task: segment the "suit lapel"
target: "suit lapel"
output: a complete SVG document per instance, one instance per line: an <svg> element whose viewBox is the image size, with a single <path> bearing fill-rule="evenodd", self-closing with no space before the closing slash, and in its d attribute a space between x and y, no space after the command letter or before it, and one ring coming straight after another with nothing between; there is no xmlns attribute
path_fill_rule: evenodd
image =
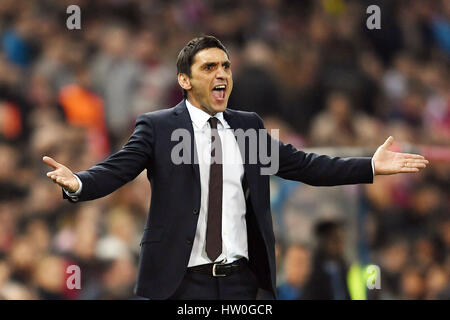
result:
<svg viewBox="0 0 450 320"><path fill-rule="evenodd" d="M201 186L200 181L199 166L197 158L197 152L194 133L193 128L192 121L185 103L184 98L174 109L174 115L176 118L177 128L183 128L188 130L191 138L190 141L190 147L188 151L191 165L193 172L195 182L198 187L199 191Z"/></svg>

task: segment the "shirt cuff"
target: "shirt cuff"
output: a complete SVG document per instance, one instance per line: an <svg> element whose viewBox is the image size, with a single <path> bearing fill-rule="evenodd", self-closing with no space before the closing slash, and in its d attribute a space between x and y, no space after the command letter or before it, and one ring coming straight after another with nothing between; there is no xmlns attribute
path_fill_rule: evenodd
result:
<svg viewBox="0 0 450 320"><path fill-rule="evenodd" d="M374 178L375 176L375 169L374 165L373 158L371 158L371 163L373 175Z"/></svg>
<svg viewBox="0 0 450 320"><path fill-rule="evenodd" d="M81 194L82 188L82 183L78 176L75 173L74 175L77 180L79 184L79 187L77 191L75 192L71 192L64 188L63 189L63 190L66 194L68 196L73 200L76 201L78 200L78 196Z"/></svg>

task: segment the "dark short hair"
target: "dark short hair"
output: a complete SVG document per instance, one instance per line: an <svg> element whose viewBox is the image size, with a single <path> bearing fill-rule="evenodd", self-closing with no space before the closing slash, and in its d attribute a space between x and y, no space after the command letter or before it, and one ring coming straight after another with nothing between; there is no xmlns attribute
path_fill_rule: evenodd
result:
<svg viewBox="0 0 450 320"><path fill-rule="evenodd" d="M177 60L177 75L181 73L187 74L191 78L191 67L193 63L194 57L196 53L204 49L214 48L218 48L224 51L229 58L229 53L225 47L217 38L213 36L206 35L204 36L198 37L191 40L187 43L183 49L179 52ZM183 97L187 99L187 91L183 89Z"/></svg>

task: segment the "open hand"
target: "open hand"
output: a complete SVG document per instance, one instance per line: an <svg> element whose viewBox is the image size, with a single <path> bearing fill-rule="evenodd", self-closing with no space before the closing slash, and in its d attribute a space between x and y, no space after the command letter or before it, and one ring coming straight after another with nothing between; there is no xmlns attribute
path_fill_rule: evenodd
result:
<svg viewBox="0 0 450 320"><path fill-rule="evenodd" d="M409 173L418 172L425 167L430 162L420 155L395 152L389 151L388 148L393 144L394 139L391 135L385 142L385 143L378 148L373 156L375 175L387 175L399 173Z"/></svg>
<svg viewBox="0 0 450 320"><path fill-rule="evenodd" d="M43 161L54 169L53 171L47 173L47 176L51 179L56 183L70 192L76 192L79 188L79 184L72 171L65 166L57 162L50 157L44 155Z"/></svg>

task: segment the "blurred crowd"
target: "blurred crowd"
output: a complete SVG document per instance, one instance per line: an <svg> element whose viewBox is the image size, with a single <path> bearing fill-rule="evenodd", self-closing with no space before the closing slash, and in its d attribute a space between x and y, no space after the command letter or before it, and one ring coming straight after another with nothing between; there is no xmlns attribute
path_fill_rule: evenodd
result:
<svg viewBox="0 0 450 320"><path fill-rule="evenodd" d="M229 108L258 112L264 118L267 128L280 128L280 139L299 147L377 147L390 135L419 152L428 146L450 147L450 2L445 0L352 1L348 0L251 0L247 1L219 0L95 0L2 0L0 4L0 299L133 299L140 239L149 207L151 191L145 173L104 199L74 205L62 200L62 191L45 176L49 169L42 162L42 155L49 155L75 172L88 168L120 148L128 138L139 114L173 106L183 98L176 80L176 57L180 49L192 38L201 34L213 34L230 50L234 82ZM352 248L359 244L365 248L366 260L379 266L381 271L381 289L369 297L376 299L450 299L450 216L449 212L450 168L448 156L435 159L427 155L431 164L420 174L375 177L374 184L338 189L364 208L364 219ZM356 255L346 254L344 240L350 225L335 221L319 221L305 230L306 240L299 241L294 235L302 231L287 223L283 233L276 221L279 291L281 299L347 299L351 297L346 277ZM81 7L81 30L68 30L66 8L73 3ZM381 30L368 30L366 7L377 3L381 9ZM290 197L298 197L303 190L315 203L327 201L324 188L299 188L295 185ZM69 290L66 284L70 264L81 268L81 290ZM342 205L340 214L350 215Z"/></svg>

